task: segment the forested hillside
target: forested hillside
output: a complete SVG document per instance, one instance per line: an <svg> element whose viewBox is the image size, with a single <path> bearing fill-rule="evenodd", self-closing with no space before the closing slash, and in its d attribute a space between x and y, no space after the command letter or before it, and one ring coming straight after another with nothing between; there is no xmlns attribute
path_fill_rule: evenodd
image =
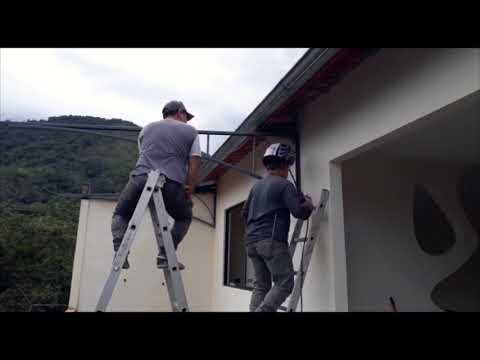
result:
<svg viewBox="0 0 480 360"><path fill-rule="evenodd" d="M138 154L136 144L100 136L47 130L17 129L0 126L0 311L30 311L33 304L68 304L80 200L68 199L56 194L69 193L79 193L89 185L91 193L119 193L128 179L128 174L135 162ZM50 118L39 123L95 124L104 125L136 125L120 119L108 120L94 117L70 115ZM137 133L116 134L135 138Z"/></svg>

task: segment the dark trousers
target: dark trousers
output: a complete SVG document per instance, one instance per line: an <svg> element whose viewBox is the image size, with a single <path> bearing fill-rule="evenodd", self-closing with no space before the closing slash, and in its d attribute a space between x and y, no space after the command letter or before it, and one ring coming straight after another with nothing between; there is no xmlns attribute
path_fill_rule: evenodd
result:
<svg viewBox="0 0 480 360"><path fill-rule="evenodd" d="M273 240L263 240L246 245L247 253L252 262L255 280L250 305L250 311L263 312L275 312L278 308L292 292L294 285L294 273L292 260L289 252L287 243Z"/></svg>
<svg viewBox="0 0 480 360"><path fill-rule="evenodd" d="M162 192L166 210L171 217L176 221L171 231L172 238L176 250L186 234L192 221L192 211L193 203L190 197L186 195L184 185L166 178L165 184L163 185ZM148 177L148 174L131 176L128 182L121 193L112 218L111 230L113 237L114 250L117 251L121 243L129 222L133 214Z"/></svg>

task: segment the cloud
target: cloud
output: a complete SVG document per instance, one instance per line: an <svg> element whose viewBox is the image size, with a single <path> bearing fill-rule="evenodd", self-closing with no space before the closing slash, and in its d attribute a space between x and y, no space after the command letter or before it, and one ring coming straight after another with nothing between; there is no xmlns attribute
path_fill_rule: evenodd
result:
<svg viewBox="0 0 480 360"><path fill-rule="evenodd" d="M18 120L68 114L88 115L129 120L141 126L161 118L161 109L166 102L173 99L181 99L195 116L191 124L202 129L234 130L270 91L304 53L307 49L0 49L0 115L3 121L7 118Z"/></svg>

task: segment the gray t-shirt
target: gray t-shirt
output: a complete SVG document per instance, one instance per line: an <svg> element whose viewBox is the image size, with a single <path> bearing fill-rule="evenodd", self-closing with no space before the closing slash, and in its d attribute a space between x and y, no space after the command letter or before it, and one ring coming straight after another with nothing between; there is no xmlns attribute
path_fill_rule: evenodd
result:
<svg viewBox="0 0 480 360"><path fill-rule="evenodd" d="M311 215L312 211L308 206L304 206L305 200L304 195L296 189L292 183L282 177L273 175L268 175L256 183L251 190L242 210L242 214L246 221L246 225L245 244L257 241L271 239L278 241L287 242L290 223L290 214L297 218L306 219Z"/></svg>
<svg viewBox="0 0 480 360"><path fill-rule="evenodd" d="M163 120L153 122L144 127L140 133L138 138L139 150L139 156L135 168L132 170L131 175L139 175L147 173L152 170L158 170L168 178L179 183L185 184L187 173L187 167L190 156L201 156L201 152L199 142L197 130L192 126L176 120L167 118Z"/></svg>

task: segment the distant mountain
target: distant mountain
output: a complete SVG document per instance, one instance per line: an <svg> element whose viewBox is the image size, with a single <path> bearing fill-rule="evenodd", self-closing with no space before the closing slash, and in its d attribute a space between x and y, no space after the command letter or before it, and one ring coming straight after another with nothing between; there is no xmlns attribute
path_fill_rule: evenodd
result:
<svg viewBox="0 0 480 360"><path fill-rule="evenodd" d="M134 165L138 155L136 143L87 134L16 128L0 129L0 311L29 311L33 304L66 304L68 300L80 200L69 200L53 194L58 193L80 193L88 184L91 192L111 193L120 192L127 181L129 172ZM132 122L116 119L106 119L88 116L67 115L48 118L37 122L100 125L121 125L136 126ZM136 138L136 133L117 134Z"/></svg>
<svg viewBox="0 0 480 360"><path fill-rule="evenodd" d="M53 123L76 124L95 125L126 126L139 126L134 123L126 120L111 118L113 119L106 119L99 117L88 116L70 115L65 115L61 116L57 116L49 117L48 120L39 120L40 123L44 122Z"/></svg>

